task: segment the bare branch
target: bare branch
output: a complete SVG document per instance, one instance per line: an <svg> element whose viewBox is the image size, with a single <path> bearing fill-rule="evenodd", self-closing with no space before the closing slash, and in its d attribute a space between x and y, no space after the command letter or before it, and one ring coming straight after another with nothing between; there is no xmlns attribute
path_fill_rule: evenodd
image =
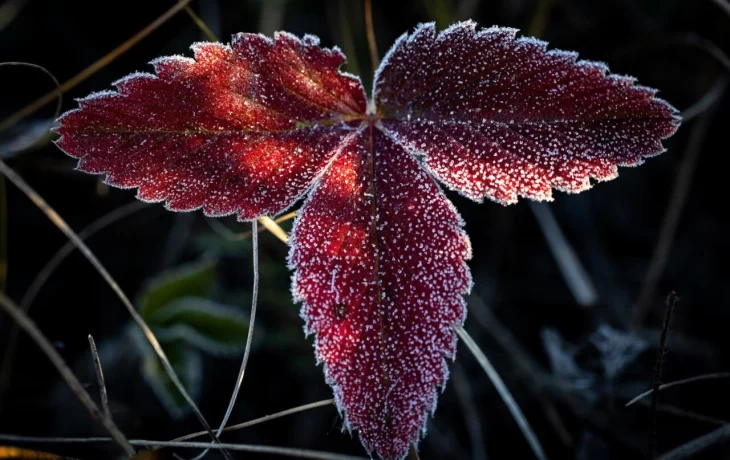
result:
<svg viewBox="0 0 730 460"><path fill-rule="evenodd" d="M196 25L206 37L209 41L214 42L218 42L219 40L213 32L207 25L195 12L189 5L185 5L184 9Z"/></svg>

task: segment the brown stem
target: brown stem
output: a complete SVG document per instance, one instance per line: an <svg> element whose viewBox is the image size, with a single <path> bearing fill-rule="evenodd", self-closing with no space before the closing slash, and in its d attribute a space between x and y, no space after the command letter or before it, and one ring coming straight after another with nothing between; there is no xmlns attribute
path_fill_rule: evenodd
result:
<svg viewBox="0 0 730 460"><path fill-rule="evenodd" d="M373 72L379 67L379 55L377 49L372 17L372 0L365 0L365 18L368 46L370 54L371 64Z"/></svg>

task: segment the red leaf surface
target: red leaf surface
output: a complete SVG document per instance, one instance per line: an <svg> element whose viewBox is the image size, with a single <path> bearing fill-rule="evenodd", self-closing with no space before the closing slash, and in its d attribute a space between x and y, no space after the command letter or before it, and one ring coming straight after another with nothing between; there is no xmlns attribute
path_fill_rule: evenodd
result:
<svg viewBox="0 0 730 460"><path fill-rule="evenodd" d="M547 43L533 38L515 38L516 30L496 27L477 31L475 22L464 22L455 25L437 35L433 24L420 25L411 36L403 35L391 49L376 74L375 99L385 132L409 152L423 158L423 165L445 185L477 201L487 198L505 204L517 202L518 196L539 200L552 200L552 188L575 193L591 188L590 178L601 181L616 178L618 166L638 166L646 158L664 152L660 141L675 132L679 124L675 108L655 97L656 90L636 85L634 78L607 74L607 67L600 63L577 60L577 53L545 49Z"/></svg>
<svg viewBox="0 0 730 460"><path fill-rule="evenodd" d="M109 185L138 188L139 199L164 202L172 210L202 209L208 215L238 214L240 221L280 213L308 192L292 233L289 266L294 269L293 290L309 332L316 334L316 352L348 428L357 430L366 449L385 458L401 458L418 439L449 375L445 358L454 356L456 338L451 326L465 321L464 295L472 284L466 261L470 256L470 245L460 217L433 178L473 199L512 203L520 196L550 200L553 188L575 193L590 188L590 181L616 178L618 166L633 166L662 151L661 140L674 133L679 123L675 109L629 77L610 75L602 64L578 61L573 53L546 50L543 41L515 37L515 30L498 28L475 31L475 24L466 21L437 34L432 23L398 39L376 73L373 112L369 112L360 80L338 71L345 58L338 50L319 49L317 38L278 33L273 40L255 34L238 34L230 44L193 44L195 58L171 57L153 61L156 75L136 73L115 83L119 91L92 94L60 119L58 146L79 160L79 170L105 175Z"/></svg>
<svg viewBox="0 0 730 460"><path fill-rule="evenodd" d="M79 159L78 169L91 173L107 173L106 183L123 188L138 187L138 198L147 201L165 201L168 209L180 211L202 208L208 216L221 216L236 212L241 220L249 220L265 214L278 214L293 204L323 171L350 128L344 122L365 113L366 101L360 80L337 71L346 58L339 52L319 49L317 39L307 36L302 40L281 32L273 41L257 34L237 34L229 47L214 43L200 43L192 46L196 59L174 56L152 61L157 75L136 73L116 82L118 92L97 93L79 101L80 108L66 113L60 120L58 145L68 154Z"/></svg>
<svg viewBox="0 0 730 460"><path fill-rule="evenodd" d="M461 229L461 218L437 185L409 154L377 130L364 127L352 139L331 166L304 206L294 230L290 264L296 271L293 287L295 298L305 302L302 312L308 331L317 334L317 356L324 362L326 379L333 386L338 406L345 408L346 426L359 429L361 438L368 451L375 450L384 458L402 457L424 427L427 412L435 410L437 386L445 385L448 373L443 356L454 356L456 339L450 325L464 322L465 308L462 296L470 287L470 275L464 260L470 256L470 243Z"/></svg>

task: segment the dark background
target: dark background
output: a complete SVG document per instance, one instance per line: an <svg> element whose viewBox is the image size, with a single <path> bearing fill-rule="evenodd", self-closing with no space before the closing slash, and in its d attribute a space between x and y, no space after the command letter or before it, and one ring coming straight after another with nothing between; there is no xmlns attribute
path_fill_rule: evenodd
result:
<svg viewBox="0 0 730 460"><path fill-rule="evenodd" d="M669 151L639 167L621 169L619 178L578 196L558 193L550 208L596 290L599 299L589 307L579 306L552 254L534 212L526 201L512 207L475 203L449 193L465 219L475 254L470 262L475 284L466 326L499 371L552 459L632 459L646 456L650 412L646 403L624 408L625 402L651 386L667 293L674 289L679 295L664 360L663 382L730 369L728 282L727 128L730 121L730 98L720 85L726 71L710 50L730 52L730 15L714 0L619 0L613 1L545 0L374 0L374 23L381 57L396 38L420 22L436 19L440 27L470 17L483 26L500 25L538 33L555 48L579 51L581 58L607 62L613 72L637 76L641 84L661 89L660 95L682 111L708 95L712 106L684 124L665 144ZM82 256L75 252L45 284L30 313L96 398L96 387L86 336L92 333L101 347L118 350L120 357L104 364L115 419L130 438L167 439L201 429L194 415L173 421L139 376L135 355L120 337L130 318L118 299ZM175 214L151 204L90 238L89 245L132 299L151 276L211 252L219 256L219 298L248 312L251 281L250 243L228 243L198 214ZM332 396L313 357L312 338L303 337L297 305L291 304L285 259L288 249L267 232L261 236L262 291L256 335L258 339L232 421L236 423ZM169 9L173 1L86 2L31 0L6 2L24 8L0 29L0 61L25 61L45 66L63 83ZM421 458L532 458L526 441L473 356L460 344L457 361L420 450ZM324 46L338 45L349 55L349 70L361 74L369 90L371 74L360 1L247 1L197 0L191 5L225 42L235 32L284 30L319 35ZM44 436L103 436L34 344L22 336L8 390L0 396L0 432ZM134 199L134 192L105 188L98 177L73 172L74 162L47 140L20 153L6 154L10 133L3 133L3 157L77 230ZM662 453L730 421L729 379L715 379L662 391L656 418L657 451ZM8 265L7 294L17 302L45 263L66 239L14 186L7 184L7 217ZM305 448L364 455L358 440L340 432L341 420L333 407L316 409L226 435L226 441ZM189 43L205 39L187 14L182 11L116 60L64 95L63 111L77 106L71 99L109 88L111 82L133 71L150 71L147 61L164 54L189 54ZM53 88L46 75L28 68L0 68L0 115L4 118ZM206 357L200 407L213 425L222 418L240 361ZM647 315L631 325L637 306L669 210L680 213L675 230L646 303ZM578 390L574 375L555 369L542 339L548 327L560 334L567 345L557 352L591 378L589 386ZM119 452L113 447L43 445L41 449L83 458L109 458ZM612 327L607 353L595 348L591 336L600 325ZM53 102L25 120L40 125L53 117ZM11 321L0 315L0 353L6 350ZM696 458L728 458L730 449L719 446ZM625 343L640 344L638 356L623 355ZM622 370L608 377L602 364L610 360ZM233 231L245 231L248 225L223 220Z"/></svg>

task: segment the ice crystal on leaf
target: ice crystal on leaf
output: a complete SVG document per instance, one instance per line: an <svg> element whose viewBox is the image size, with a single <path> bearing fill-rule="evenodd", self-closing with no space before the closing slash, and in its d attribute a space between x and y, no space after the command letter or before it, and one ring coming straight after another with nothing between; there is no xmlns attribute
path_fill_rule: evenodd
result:
<svg viewBox="0 0 730 460"><path fill-rule="evenodd" d="M195 59L177 56L153 60L155 74L136 73L116 82L117 91L92 94L60 118L58 146L79 161L78 170L105 175L107 184L138 189L138 199L164 202L170 210L185 211L201 208L206 215L219 216L236 213L241 221L280 213L308 193L292 233L289 266L294 269L293 290L309 332L316 334L316 352L348 428L357 430L366 449L384 458L403 458L412 442L416 444L449 374L445 359L455 354L456 337L450 326L464 322L466 312L463 297L472 284L466 261L470 256L470 245L460 217L435 180L475 200L487 198L505 204L516 202L519 196L548 201L554 189L577 193L590 187L592 181L616 178L618 166L634 166L663 151L660 141L674 133L680 123L675 109L655 96L655 90L636 85L633 78L609 74L605 65L577 60L577 54L546 49L544 41L516 37L516 30L494 27L477 31L474 22L463 22L437 33L433 24L425 24L398 39L376 72L371 114L360 80L338 70L345 59L339 49L320 49L317 38L278 33L271 39L255 34L237 34L229 45L202 43L192 45Z"/></svg>

